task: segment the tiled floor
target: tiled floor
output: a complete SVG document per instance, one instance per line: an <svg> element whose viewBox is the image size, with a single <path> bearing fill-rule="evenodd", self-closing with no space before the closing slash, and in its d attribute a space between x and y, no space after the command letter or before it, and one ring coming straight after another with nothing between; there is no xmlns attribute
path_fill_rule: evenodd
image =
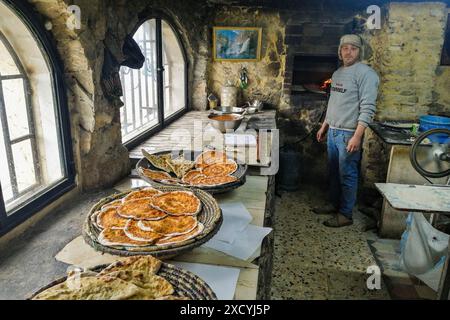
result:
<svg viewBox="0 0 450 320"><path fill-rule="evenodd" d="M329 219L327 215L317 215L312 212L312 208L318 206L327 198L323 189L317 186L305 185L302 189L296 192L281 192L281 197L277 197L275 212L274 229L275 235L273 273L271 294L273 299L436 299L436 293L417 278L406 273L399 266L400 240L380 239L372 228L374 221L359 212L354 213L354 225L337 229L328 228L322 225L323 220ZM366 283L368 277L367 268L372 265L378 265L382 273L381 290L368 290Z"/></svg>
<svg viewBox="0 0 450 320"><path fill-rule="evenodd" d="M360 213L355 214L355 222L352 226L336 229L331 229L323 226L322 222L330 217L325 215L316 215L310 210L314 207L321 204L325 198L325 194L320 188L312 186L307 186L302 190L295 192L281 192L281 198L277 197L276 204L274 258L271 299L391 299L386 286L383 282L380 290L368 290L366 283L369 276L366 272L369 266L377 264L367 242L366 226L374 223Z"/></svg>
<svg viewBox="0 0 450 320"><path fill-rule="evenodd" d="M415 277L409 275L402 270L399 264L400 252L400 240L380 239L375 240L368 240L369 245L376 259L381 267L384 278L392 299L436 299L436 292L435 292L421 281Z"/></svg>

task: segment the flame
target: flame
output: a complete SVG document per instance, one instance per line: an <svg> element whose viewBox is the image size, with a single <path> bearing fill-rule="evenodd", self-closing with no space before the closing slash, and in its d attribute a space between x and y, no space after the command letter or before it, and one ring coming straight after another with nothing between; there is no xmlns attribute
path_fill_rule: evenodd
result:
<svg viewBox="0 0 450 320"><path fill-rule="evenodd" d="M331 85L332 81L331 79L328 79L324 81L320 88L321 90L325 90Z"/></svg>

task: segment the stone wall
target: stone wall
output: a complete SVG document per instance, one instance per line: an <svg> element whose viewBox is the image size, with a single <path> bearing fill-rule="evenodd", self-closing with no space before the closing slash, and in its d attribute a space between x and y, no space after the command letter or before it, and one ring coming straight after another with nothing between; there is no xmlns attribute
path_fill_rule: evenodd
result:
<svg viewBox="0 0 450 320"><path fill-rule="evenodd" d="M95 1L79 0L72 1L56 0L28 0L42 18L42 22L49 28L63 64L68 94L72 138L76 165L77 183L82 191L110 186L128 174L130 170L128 151L123 147L121 139L120 110L105 98L100 83L105 45L120 59L122 45L126 35L133 32L141 22L157 13L162 14L173 22L181 34L183 44L187 52L189 73L189 104L192 109L205 109L207 92L206 87L207 63L210 56L209 52L207 7L194 1L181 2L177 1L149 1L99 0ZM81 8L81 29L70 30L66 25L69 15L66 8L73 4Z"/></svg>
<svg viewBox="0 0 450 320"><path fill-rule="evenodd" d="M173 23L181 37L182 43L186 51L188 62L188 93L189 107L194 110L201 110L206 108L207 102L207 80L208 72L207 68L210 57L210 35L208 26L210 25L211 7L202 1L198 1L156 0L151 2L143 0L125 1L127 0L108 0L108 27L110 34L114 36L119 43L122 42L126 34L133 32L139 24L145 20L159 15Z"/></svg>
<svg viewBox="0 0 450 320"><path fill-rule="evenodd" d="M130 167L127 150L122 146L119 118L119 109L112 107L104 97L100 84L100 78L103 62L104 44L107 23L105 14L106 8L106 1L100 0L95 2L82 0L74 1L52 0L28 0L41 15L43 22L49 28L63 64L64 75L66 81L70 118L78 185L82 190L98 188L111 185L129 172ZM69 17L67 10L68 4L77 4L81 9L81 29L70 30L66 24Z"/></svg>
<svg viewBox="0 0 450 320"><path fill-rule="evenodd" d="M438 66L436 69L436 75L434 80L434 84L432 92L433 102L429 109L430 113L438 113L442 112L449 116L450 116L450 89L449 91L450 83L450 66Z"/></svg>
<svg viewBox="0 0 450 320"><path fill-rule="evenodd" d="M444 2L424 2L422 3L391 3L385 7L386 16L382 26L382 30L367 32L365 36L373 51L373 55L369 60L381 78L379 94L377 118L381 120L389 119L398 120L417 120L418 116L430 112L435 112L450 108L448 88L449 74L449 67L439 67L448 11Z"/></svg>
<svg viewBox="0 0 450 320"><path fill-rule="evenodd" d="M248 70L249 84L246 89L239 89L240 93L238 101L238 106L249 100L256 98L263 100L270 108L277 108L280 104L280 100L282 96L282 87L284 72L286 51L284 41L285 28L278 11L255 8L231 7L217 6L214 15L213 24L209 26L209 32L212 32L212 26L219 26L262 27L262 34L261 57L260 61L252 62L237 62L215 61L211 60L209 67L208 89L220 98L221 88L229 78L236 86L239 86L239 73L241 68L244 67ZM208 45L212 45L211 41Z"/></svg>
<svg viewBox="0 0 450 320"><path fill-rule="evenodd" d="M430 3L391 3L385 6L382 13L384 17L381 30L363 31L361 35L366 39L373 54L367 60L381 77L377 107L376 120L408 120L417 121L419 116L428 113L450 113L450 66L439 66L444 37L445 27L448 14L448 10L445 3L438 2ZM374 189L373 182L385 181L389 156L389 151L374 134L368 133L364 143L365 152L363 156L362 169L365 187Z"/></svg>

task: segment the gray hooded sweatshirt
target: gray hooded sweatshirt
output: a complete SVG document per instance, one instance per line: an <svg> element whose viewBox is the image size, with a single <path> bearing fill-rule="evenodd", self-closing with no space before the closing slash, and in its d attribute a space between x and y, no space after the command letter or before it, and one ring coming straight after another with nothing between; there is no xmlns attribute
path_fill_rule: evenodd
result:
<svg viewBox="0 0 450 320"><path fill-rule="evenodd" d="M330 96L325 121L333 128L348 130L354 131L359 123L366 127L372 122L376 109L376 104L379 82L379 78L376 72L369 66L360 62L358 62L348 67L341 67L333 73Z"/></svg>

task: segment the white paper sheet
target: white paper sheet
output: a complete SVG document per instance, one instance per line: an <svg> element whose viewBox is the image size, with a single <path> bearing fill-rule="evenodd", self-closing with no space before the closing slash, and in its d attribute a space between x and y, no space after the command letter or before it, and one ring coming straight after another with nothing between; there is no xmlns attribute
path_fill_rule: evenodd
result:
<svg viewBox="0 0 450 320"><path fill-rule="evenodd" d="M232 244L223 241L217 240L214 236L211 240L204 244L204 246L209 247L245 261L252 257L256 250L260 247L263 240L272 230L272 228L259 227L252 225L248 225L243 231L239 233Z"/></svg>
<svg viewBox="0 0 450 320"><path fill-rule="evenodd" d="M180 267L189 271L195 274L205 281L209 285L216 295L219 300L233 300L236 289L237 283L239 277L240 269L238 268L227 267L193 263L170 261L170 263Z"/></svg>
<svg viewBox="0 0 450 320"><path fill-rule="evenodd" d="M217 240L223 241L229 243L233 243L235 239L250 223L253 219L251 215L246 208L241 202L234 202L232 203L227 203L219 204L222 210L223 218L223 222L221 227L217 234L213 238Z"/></svg>
<svg viewBox="0 0 450 320"><path fill-rule="evenodd" d="M256 136L249 134L226 134L224 135L225 139L225 145L230 146L235 146L233 145L240 146L256 146L257 144Z"/></svg>

